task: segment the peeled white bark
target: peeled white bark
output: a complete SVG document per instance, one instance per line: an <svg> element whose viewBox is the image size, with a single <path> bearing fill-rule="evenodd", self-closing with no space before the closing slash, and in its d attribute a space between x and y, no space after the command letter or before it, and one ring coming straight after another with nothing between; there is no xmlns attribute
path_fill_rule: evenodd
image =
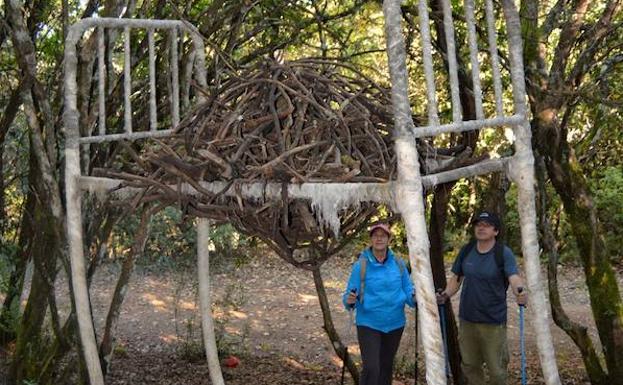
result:
<svg viewBox="0 0 623 385"><path fill-rule="evenodd" d="M384 0L383 5L386 40L392 89L392 101L394 116L395 149L398 163L398 180L395 199L397 207L403 217L406 226L410 261L413 272L411 276L417 288L416 292L419 309L420 327L427 332L422 334L422 344L424 349L427 385L446 385L444 352L439 324L438 307L436 303L429 251L429 244L425 216L422 181L415 138L413 134L414 124L412 120L407 88L406 54L401 25L400 0Z"/></svg>
<svg viewBox="0 0 623 385"><path fill-rule="evenodd" d="M446 385L444 352L439 324L439 317L430 262L429 245L425 216L422 184L417 180L420 179L418 158L414 139L404 136L395 139L395 146L398 162L398 184L396 190L396 205L403 218L406 228L413 283L417 288L416 292L419 315L420 329L427 331L422 334L422 344L424 351L427 385Z"/></svg>
<svg viewBox="0 0 623 385"><path fill-rule="evenodd" d="M67 201L67 234L71 264L72 285L78 323L79 333L83 352L91 385L104 385L103 373L100 364L90 306L87 283L83 249L81 202L81 192L78 186L79 166L79 152L77 148L71 148L67 147L65 151L66 165L66 177L65 181Z"/></svg>
<svg viewBox="0 0 623 385"><path fill-rule="evenodd" d="M518 209L519 213L522 239L522 251L525 261L525 267L531 307L530 319L538 336L536 340L544 378L546 385L560 385L560 381L549 323L550 316L541 277L538 238L536 224L534 161L531 144L531 134L530 125L527 119L525 81L523 63L523 45L520 33L521 29L520 19L513 0L503 0L503 6L509 39L514 105L516 114L524 117L523 122L514 126L516 155L509 169L509 176L518 185Z"/></svg>
<svg viewBox="0 0 623 385"><path fill-rule="evenodd" d="M78 135L77 88L76 75L77 57L75 48L79 37L78 33L72 28L69 33L66 44L65 55L65 112L64 119L67 136L65 154L65 178L67 210L66 222L67 226L67 237L71 262L71 269L73 293L76 309L80 339L89 377L89 384L94 385L104 385L103 373L100 364L90 306L83 249L81 202L81 190L79 186L80 168L80 157L79 144L77 140Z"/></svg>
<svg viewBox="0 0 623 385"><path fill-rule="evenodd" d="M204 218L198 218L197 229L198 272L200 306L202 321L202 325L204 344L206 352L211 383L215 385L224 385L225 383L221 371L218 354L214 329L214 325L211 308L211 295L209 273L209 221Z"/></svg>

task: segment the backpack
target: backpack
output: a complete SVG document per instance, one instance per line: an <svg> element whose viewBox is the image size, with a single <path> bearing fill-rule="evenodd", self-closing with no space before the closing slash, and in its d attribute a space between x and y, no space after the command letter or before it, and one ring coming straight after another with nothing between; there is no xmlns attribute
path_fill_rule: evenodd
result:
<svg viewBox="0 0 623 385"><path fill-rule="evenodd" d="M504 243L496 240L494 247L494 255L497 266L504 281L506 290L509 285L509 283L504 271ZM461 267L463 262L463 261L476 246L477 241L476 242L475 238L462 247L457 257L458 262Z"/></svg>
<svg viewBox="0 0 623 385"><path fill-rule="evenodd" d="M359 257L360 263L360 286L359 293L358 297L361 304L363 304L363 298L365 286L365 279L367 264L367 259L364 255ZM409 270L404 261L396 257L395 258L400 270L401 280L405 270ZM410 270L409 273L410 275Z"/></svg>

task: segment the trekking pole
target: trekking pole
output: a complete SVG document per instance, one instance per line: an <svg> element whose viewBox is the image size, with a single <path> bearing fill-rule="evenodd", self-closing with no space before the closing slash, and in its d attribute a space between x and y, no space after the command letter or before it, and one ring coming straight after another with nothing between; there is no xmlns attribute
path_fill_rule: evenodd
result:
<svg viewBox="0 0 623 385"><path fill-rule="evenodd" d="M354 322L355 324L354 318L354 314L355 304L351 304L349 307L349 326L348 330L349 332L349 336L353 335L352 334L352 329ZM357 289L351 289L351 293L355 294L357 293Z"/></svg>
<svg viewBox="0 0 623 385"><path fill-rule="evenodd" d="M344 385L345 371L346 366L346 362L348 358L348 347L346 344L342 359L343 360L343 364L341 374L341 378L340 385Z"/></svg>
<svg viewBox="0 0 623 385"><path fill-rule="evenodd" d="M418 345L418 307L416 302L415 311L415 315L414 320L415 326L415 361L414 365L415 369L415 375L414 380L416 385L417 385L418 373L418 360L419 356Z"/></svg>
<svg viewBox="0 0 623 385"><path fill-rule="evenodd" d="M346 345L342 359L343 361L340 385L344 385L346 362L348 358L348 345ZM348 326L349 336L353 335L352 334L352 326L354 322L354 318L353 316L355 305L351 304L348 311L349 313L349 328ZM358 289L352 289L351 292L356 294L357 290Z"/></svg>
<svg viewBox="0 0 623 385"><path fill-rule="evenodd" d="M526 370L526 355L525 348L524 325L524 311L525 305L521 304L519 306L519 317L520 339L521 365L521 385L527 385ZM523 293L523 287L518 287L517 289L518 293Z"/></svg>
<svg viewBox="0 0 623 385"><path fill-rule="evenodd" d="M441 320L442 333L444 348L445 363L446 377L451 377L449 366L448 352L447 339L446 327L445 310L445 304L440 304L439 307L440 318Z"/></svg>

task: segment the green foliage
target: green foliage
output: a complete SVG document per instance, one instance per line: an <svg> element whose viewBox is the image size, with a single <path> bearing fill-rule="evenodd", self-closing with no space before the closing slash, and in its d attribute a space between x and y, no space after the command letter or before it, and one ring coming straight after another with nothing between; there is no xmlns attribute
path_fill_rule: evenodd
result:
<svg viewBox="0 0 623 385"><path fill-rule="evenodd" d="M521 254L521 233L519 219L519 214L517 210L518 204L518 196L517 185L512 184L506 196L507 211L503 219L504 229L504 241L511 249L517 257Z"/></svg>
<svg viewBox="0 0 623 385"><path fill-rule="evenodd" d="M15 268L13 261L16 250L16 246L11 244L5 243L3 239L1 244L0 242L0 293L6 293L8 290L9 279L10 275Z"/></svg>
<svg viewBox="0 0 623 385"><path fill-rule="evenodd" d="M9 287L10 276L15 271L15 256L18 248L14 245L9 243L2 243L0 246L0 298L3 298L12 288ZM0 318L0 331L7 331L11 333L16 332L19 325L20 314L19 297L16 297L5 311Z"/></svg>
<svg viewBox="0 0 623 385"><path fill-rule="evenodd" d="M180 268L193 268L196 264L196 231L193 221L183 217L181 211L174 207L168 207L155 215L151 221L149 238L145 247L145 252L142 259L139 264L143 266L152 265L157 268L169 269Z"/></svg>
<svg viewBox="0 0 623 385"><path fill-rule="evenodd" d="M126 345L122 343L116 343L113 349L113 353L114 357L124 358L129 356L129 354Z"/></svg>
<svg viewBox="0 0 623 385"><path fill-rule="evenodd" d="M238 268L247 264L258 252L262 252L258 239L254 237L250 237L240 233L230 224L223 224L213 228L210 234L210 237L214 250L211 250L211 266L218 271L229 270Z"/></svg>
<svg viewBox="0 0 623 385"><path fill-rule="evenodd" d="M594 182L594 187L596 204L603 231L603 235L606 241L610 256L613 261L620 262L623 258L623 254L621 251L621 244L623 244L623 171L621 167L609 167L604 171L603 176Z"/></svg>
<svg viewBox="0 0 623 385"><path fill-rule="evenodd" d="M623 258L620 246L623 242L623 186L623 171L620 166L611 166L605 168L602 172L589 180L594 194L594 198L602 228L602 233L612 261L619 263ZM562 262L577 262L579 255L568 217L562 209L562 203L550 183L546 187L548 198L548 217L558 245L558 253ZM521 236L517 206L518 201L516 185L512 185L506 197L507 205L507 211L504 221L506 229L506 243L519 255L521 248Z"/></svg>
<svg viewBox="0 0 623 385"><path fill-rule="evenodd" d="M219 355L242 354L245 350L245 343L248 337L250 330L250 325L246 322L242 327L240 333L229 333L227 330L232 318L231 311L238 311L247 302L247 294L242 284L239 282L228 285L225 289L225 293L222 299L216 302L216 307L222 315L215 319L215 329L217 348Z"/></svg>
<svg viewBox="0 0 623 385"><path fill-rule="evenodd" d="M474 180L467 179L463 179L456 182L453 189L449 202L448 209L449 209L447 223L448 228L456 230L461 235L465 236L465 230L467 227L472 209L473 204L472 199L472 192Z"/></svg>
<svg viewBox="0 0 623 385"><path fill-rule="evenodd" d="M205 356L205 352L203 344L203 340L201 334L201 328L200 321L193 317L194 318L189 318L184 321L184 333L181 337L178 333L178 341L182 341L177 345L177 353L181 359L190 362L199 362L204 360Z"/></svg>
<svg viewBox="0 0 623 385"><path fill-rule="evenodd" d="M194 268L197 259L196 242L196 231L194 221L183 217L179 209L172 207L167 207L152 217L150 225L150 232L143 256L137 261L137 265L143 268L155 270L170 270ZM211 227L210 238L211 242L210 251L211 267L217 270L234 269L246 264L256 251L258 244L257 238L246 236L240 233L230 224L224 224ZM130 252L134 236L139 223L139 218L135 216L128 216L119 223L112 237L110 247L113 251L112 259L115 260L120 255Z"/></svg>

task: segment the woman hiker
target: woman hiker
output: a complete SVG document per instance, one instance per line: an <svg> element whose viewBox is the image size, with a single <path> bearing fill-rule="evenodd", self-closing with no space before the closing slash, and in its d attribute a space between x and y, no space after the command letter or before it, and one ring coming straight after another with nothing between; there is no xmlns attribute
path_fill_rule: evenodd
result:
<svg viewBox="0 0 623 385"><path fill-rule="evenodd" d="M360 385L391 385L392 379L393 362L399 345L406 321L404 308L405 304L415 308L415 291L404 261L396 257L388 247L391 236L389 225L380 223L372 226L369 230L371 246L362 251L357 261L353 266L343 298L343 304L348 310L355 309L356 317L357 335L363 364L360 381Z"/></svg>

